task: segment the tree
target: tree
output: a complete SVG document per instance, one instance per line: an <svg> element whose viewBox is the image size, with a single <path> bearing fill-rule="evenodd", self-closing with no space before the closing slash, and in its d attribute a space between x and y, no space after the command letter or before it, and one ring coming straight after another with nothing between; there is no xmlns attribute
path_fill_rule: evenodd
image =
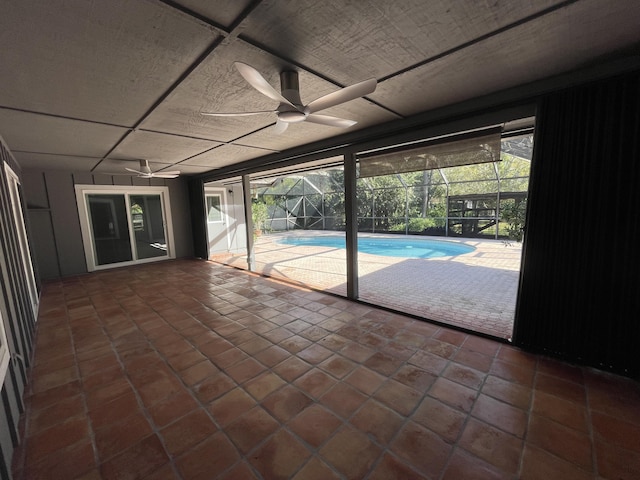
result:
<svg viewBox="0 0 640 480"><path fill-rule="evenodd" d="M495 200L486 200L486 210L496 210L498 190L505 192L527 192L530 161L503 153L501 162L487 163L377 176L358 179L356 187L358 226L363 231L390 231L420 233L429 232L442 234L446 223L448 196L485 195L489 198L495 193ZM279 178L271 186L260 189L258 196L267 204L273 221L280 219L280 223L290 225L290 219L295 220L296 228L344 229L345 210L344 187L344 171L341 167L316 170ZM513 222L503 220L517 230L519 222L515 212L506 211L506 215L512 215Z"/></svg>
<svg viewBox="0 0 640 480"><path fill-rule="evenodd" d="M394 219L399 217L404 218L406 213L407 199L407 191L396 175L387 175L376 177L358 179L357 190L358 217L363 219L372 218L373 223L372 225L375 229L388 230L392 224Z"/></svg>
<svg viewBox="0 0 640 480"><path fill-rule="evenodd" d="M261 201L254 199L251 206L253 226L255 233L261 232L266 229L266 221L268 217L268 209L267 204Z"/></svg>
<svg viewBox="0 0 640 480"><path fill-rule="evenodd" d="M508 238L519 242L523 240L526 214L526 199L506 199L501 202L500 217L501 222L506 223L506 230Z"/></svg>

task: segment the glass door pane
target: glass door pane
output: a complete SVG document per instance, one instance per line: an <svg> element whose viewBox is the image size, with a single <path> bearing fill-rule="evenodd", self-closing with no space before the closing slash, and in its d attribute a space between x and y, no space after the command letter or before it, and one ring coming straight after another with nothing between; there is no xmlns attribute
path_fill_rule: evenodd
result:
<svg viewBox="0 0 640 480"><path fill-rule="evenodd" d="M531 161L527 154L533 141L532 134L521 137L510 137L511 145L502 149L500 160L492 163L470 163L466 153L459 158L456 149L452 148L445 164L437 167L409 171L397 156L398 173L371 174L357 179L358 232L358 298L369 303L503 339L510 339L512 335L520 274L522 233ZM425 168L432 159L424 153ZM420 155L417 149L412 154Z"/></svg>
<svg viewBox="0 0 640 480"><path fill-rule="evenodd" d="M96 265L101 265L131 261L132 257L125 198L123 194L87 194L87 200L96 261Z"/></svg>
<svg viewBox="0 0 640 480"><path fill-rule="evenodd" d="M149 258L167 256L167 248L162 206L161 195L130 195L130 206L132 229L134 233L136 253L137 259L145 259Z"/></svg>
<svg viewBox="0 0 640 480"><path fill-rule="evenodd" d="M254 226L255 271L264 275L276 277L343 295L347 294L346 277L344 167L332 167L326 168L316 168L302 172L283 173L278 177L269 177L270 183L256 182L251 192L253 199L251 207ZM326 160L332 163L339 159L335 158ZM260 172L266 176L269 172Z"/></svg>

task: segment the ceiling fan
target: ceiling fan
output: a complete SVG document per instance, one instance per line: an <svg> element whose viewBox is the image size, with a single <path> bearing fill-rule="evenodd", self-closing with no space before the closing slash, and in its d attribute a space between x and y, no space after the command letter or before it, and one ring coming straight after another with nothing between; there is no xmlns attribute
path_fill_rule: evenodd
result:
<svg viewBox="0 0 640 480"><path fill-rule="evenodd" d="M280 103L276 110L220 113L212 112L202 112L203 115L224 117L229 116L244 116L274 113L278 116L274 133L283 133L287 128L289 123L296 123L304 121L329 126L348 128L358 122L326 115L320 115L316 112L365 96L375 91L377 80L373 78L357 83L321 97L305 105L301 101L299 88L298 73L294 71L284 71L280 73L281 93L275 90L256 69L244 63L234 62L235 67L238 71L251 86L264 95Z"/></svg>
<svg viewBox="0 0 640 480"><path fill-rule="evenodd" d="M139 178L174 178L179 177L180 171L172 171L152 172L147 160L140 159L140 170L137 170L125 167L125 170L130 171L128 172L136 173Z"/></svg>

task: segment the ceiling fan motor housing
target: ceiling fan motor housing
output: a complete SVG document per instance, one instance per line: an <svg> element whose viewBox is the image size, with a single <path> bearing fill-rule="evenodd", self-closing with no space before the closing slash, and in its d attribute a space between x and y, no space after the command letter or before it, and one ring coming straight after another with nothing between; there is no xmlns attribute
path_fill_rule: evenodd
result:
<svg viewBox="0 0 640 480"><path fill-rule="evenodd" d="M280 73L281 94L294 105L302 109L303 107L300 95L299 80L298 73L295 71L284 71Z"/></svg>
<svg viewBox="0 0 640 480"><path fill-rule="evenodd" d="M278 109L278 120L288 123L295 123L305 121L306 115L303 110L302 101L300 95L298 73L294 71L284 71L280 73L281 90L282 96L291 102L296 109L291 108L291 105L281 103Z"/></svg>
<svg viewBox="0 0 640 480"><path fill-rule="evenodd" d="M149 165L148 160L144 159L140 159L140 170L146 174L151 174L151 169Z"/></svg>
<svg viewBox="0 0 640 480"><path fill-rule="evenodd" d="M284 122L291 123L295 123L304 121L306 117L305 113L299 111L295 111L282 111L278 113L278 119Z"/></svg>

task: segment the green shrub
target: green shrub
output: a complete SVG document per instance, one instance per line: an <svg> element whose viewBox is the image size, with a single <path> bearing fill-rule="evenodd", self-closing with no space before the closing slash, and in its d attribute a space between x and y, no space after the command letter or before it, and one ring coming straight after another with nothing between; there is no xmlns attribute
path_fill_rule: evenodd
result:
<svg viewBox="0 0 640 480"><path fill-rule="evenodd" d="M419 218L410 218L408 224L408 232L413 233L421 233L428 228L435 227L437 223L435 219L427 217L428 218L417 217ZM403 220L402 222L391 224L388 230L392 232L405 232L406 228L406 224Z"/></svg>
<svg viewBox="0 0 640 480"><path fill-rule="evenodd" d="M254 230L266 230L266 222L268 218L268 206L264 203L259 201L253 200L251 206L252 210L252 214L253 226Z"/></svg>
<svg viewBox="0 0 640 480"><path fill-rule="evenodd" d="M428 228L435 227L436 223L434 219L426 217L428 218L413 218L409 219L408 226L408 231L411 232L421 233Z"/></svg>
<svg viewBox="0 0 640 480"><path fill-rule="evenodd" d="M506 225L501 225L501 230L506 230L508 238L519 242L523 239L526 211L526 201L506 201L501 205L500 216L500 221L506 223Z"/></svg>

